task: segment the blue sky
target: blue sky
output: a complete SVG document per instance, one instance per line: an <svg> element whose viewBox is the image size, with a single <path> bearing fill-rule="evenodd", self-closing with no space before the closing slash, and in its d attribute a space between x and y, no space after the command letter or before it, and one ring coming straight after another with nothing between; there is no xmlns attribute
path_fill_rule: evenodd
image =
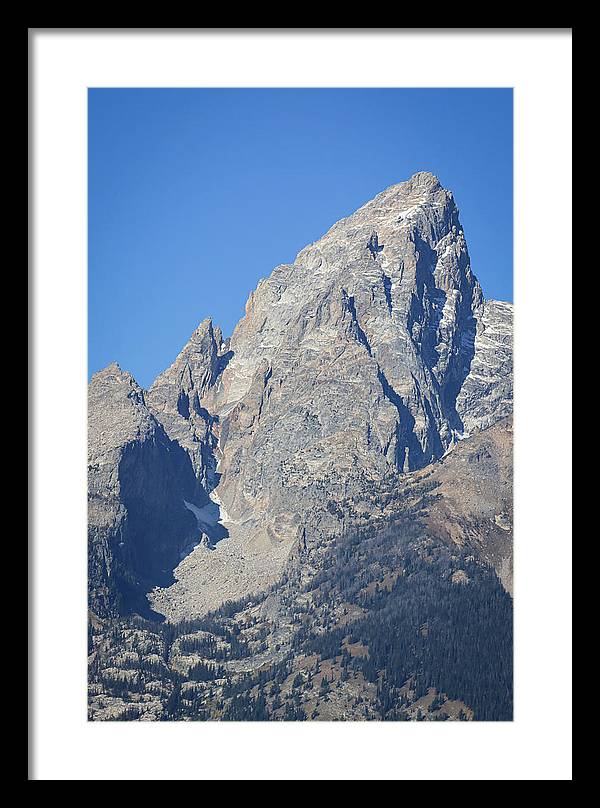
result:
<svg viewBox="0 0 600 808"><path fill-rule="evenodd" d="M144 386L171 363L198 323L210 315L228 336L243 313L249 292L280 263L291 262L302 247L318 238L336 221L352 212L383 189L421 170L432 171L456 196L474 270L487 297L512 301L512 89L308 89L304 90L174 89L91 89L89 97L89 374L116 360Z"/></svg>

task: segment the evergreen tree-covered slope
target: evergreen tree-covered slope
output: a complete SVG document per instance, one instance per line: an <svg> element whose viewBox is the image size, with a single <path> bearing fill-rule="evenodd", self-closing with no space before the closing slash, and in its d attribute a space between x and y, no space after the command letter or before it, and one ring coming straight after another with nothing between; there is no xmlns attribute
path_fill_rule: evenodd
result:
<svg viewBox="0 0 600 808"><path fill-rule="evenodd" d="M130 718L171 720L510 720L512 716L512 601L492 567L466 546L461 547L433 533L431 516L445 499L434 468L410 478L391 476L364 497L375 495L383 505L380 519L361 519L362 503L358 496L343 504L347 529L326 547L299 550L302 563L290 564L285 578L269 590L238 603L228 603L209 616L172 625L122 621L98 627L91 638L90 675L90 717L97 719Z"/></svg>

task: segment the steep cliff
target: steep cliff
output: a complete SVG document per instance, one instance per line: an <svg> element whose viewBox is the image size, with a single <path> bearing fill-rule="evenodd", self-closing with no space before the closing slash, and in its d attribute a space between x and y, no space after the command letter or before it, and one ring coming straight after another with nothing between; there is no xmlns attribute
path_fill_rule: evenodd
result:
<svg viewBox="0 0 600 808"><path fill-rule="evenodd" d="M491 300L486 300L477 315L477 325L474 344L474 355L469 368L469 372L462 386L457 399L457 410L466 432L471 433L488 427L503 417L512 413L513 403L513 304Z"/></svg>
<svg viewBox="0 0 600 808"><path fill-rule="evenodd" d="M173 580L171 571L200 538L197 520L184 501L202 506L207 498L198 484L189 457L177 442L170 440L163 428L146 406L144 394L131 375L113 364L93 376L88 390L88 563L90 610L102 617L135 611L148 614L149 610L146 594L154 585L168 586Z"/></svg>
<svg viewBox="0 0 600 808"><path fill-rule="evenodd" d="M199 481L206 491L216 486L214 450L216 442L212 431L213 417L200 403L227 362L228 354L224 348L221 330L213 327L211 319L207 319L199 325L172 365L158 376L146 394L147 404L161 422L170 438L177 441L188 453Z"/></svg>

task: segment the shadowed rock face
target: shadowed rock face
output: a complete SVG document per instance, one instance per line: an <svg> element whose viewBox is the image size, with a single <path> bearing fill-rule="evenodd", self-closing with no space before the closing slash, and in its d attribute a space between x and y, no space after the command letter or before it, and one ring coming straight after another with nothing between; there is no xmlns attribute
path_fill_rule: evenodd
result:
<svg viewBox="0 0 600 808"><path fill-rule="evenodd" d="M93 376L88 391L88 547L90 607L99 616L110 616L131 611L150 613L145 594L155 585L167 586L173 579L171 573L183 554L199 540L197 520L184 505L184 498L201 505L207 497L198 485L189 457L177 443L169 439L161 425L147 408L143 392L130 375L114 364Z"/></svg>
<svg viewBox="0 0 600 808"><path fill-rule="evenodd" d="M350 216L336 223L319 241L301 250L293 264L279 266L250 296L244 316L227 342L209 320L202 322L171 367L159 376L147 393L141 424L148 418L188 454L197 480L220 508L220 521L228 538L217 543L213 553L199 547L175 571L178 587L163 589L153 601L163 613L178 617L203 612L228 598L240 597L277 580L293 547L318 545L340 531L334 505L385 474L414 472L441 458L464 435L484 428L504 417L512 409L512 305L485 300L472 270L454 196L424 171L380 194ZM196 491L196 502L202 505L208 497Z"/></svg>
<svg viewBox="0 0 600 808"><path fill-rule="evenodd" d="M216 441L212 433L213 418L201 404L202 399L215 381L227 358L226 352L222 352L223 344L222 335L219 328L214 329L211 320L207 319L200 324L171 366L159 375L146 394L147 403L160 420L170 438L176 441L188 452L198 478L205 490L211 490L216 483L215 474L214 448Z"/></svg>

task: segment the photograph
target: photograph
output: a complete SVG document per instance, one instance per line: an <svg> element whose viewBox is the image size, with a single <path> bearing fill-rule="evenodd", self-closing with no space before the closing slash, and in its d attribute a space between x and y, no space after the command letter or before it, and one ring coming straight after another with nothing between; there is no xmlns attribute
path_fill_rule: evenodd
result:
<svg viewBox="0 0 600 808"><path fill-rule="evenodd" d="M508 89L211 89L98 89L89 91L89 323L88 466L89 717L90 721L508 721L512 720L512 410L512 91Z"/></svg>

